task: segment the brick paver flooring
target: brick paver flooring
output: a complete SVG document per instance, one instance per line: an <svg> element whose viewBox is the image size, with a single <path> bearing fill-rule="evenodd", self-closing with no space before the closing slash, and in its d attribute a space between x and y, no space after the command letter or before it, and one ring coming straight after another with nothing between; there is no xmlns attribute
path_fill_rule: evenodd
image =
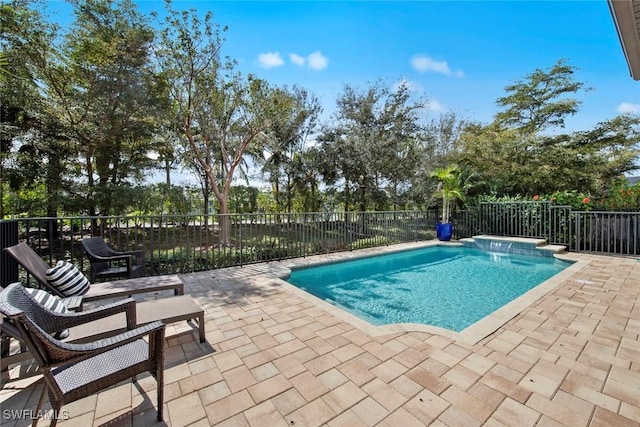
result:
<svg viewBox="0 0 640 427"><path fill-rule="evenodd" d="M184 322L167 326L165 405L165 424L174 427L191 425L250 426L454 426L639 426L640 418L640 263L637 259L571 254L572 258L582 260L582 267L476 344L441 334L412 331L373 335L292 291L273 275L289 265L314 259L257 265L183 275L187 290L206 310L207 343L199 344L195 330ZM62 407L69 418L60 422L60 426L117 425L151 426L155 419L155 380L141 376L137 384L126 382L98 394ZM10 411L34 410L42 387L38 376L6 382L0 392L3 426L28 425L32 420L15 420Z"/></svg>

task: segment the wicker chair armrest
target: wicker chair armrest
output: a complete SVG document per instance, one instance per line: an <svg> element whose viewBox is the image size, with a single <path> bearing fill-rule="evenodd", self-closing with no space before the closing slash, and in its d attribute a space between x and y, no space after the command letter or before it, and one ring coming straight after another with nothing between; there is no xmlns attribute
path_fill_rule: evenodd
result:
<svg viewBox="0 0 640 427"><path fill-rule="evenodd" d="M68 311L76 312L78 311L82 311L83 301L83 296L81 295L76 295L78 296L66 297L62 298L62 302L66 307Z"/></svg>
<svg viewBox="0 0 640 427"><path fill-rule="evenodd" d="M86 323L101 319L120 313L125 313L127 318L127 329L132 330L136 325L136 315L135 300L131 298L127 298L113 303L102 305L86 311L76 312L58 313L51 321L51 325L48 325L47 330L54 331L62 330Z"/></svg>
<svg viewBox="0 0 640 427"><path fill-rule="evenodd" d="M70 363L102 353L106 352L112 349L134 341L149 335L150 342L162 344L166 325L160 321L155 322L144 325L129 331L124 332L115 336L92 342L79 344L55 341L55 345L71 353L75 353L76 357L66 359L65 364ZM154 348L150 353L149 358L155 357L157 353Z"/></svg>

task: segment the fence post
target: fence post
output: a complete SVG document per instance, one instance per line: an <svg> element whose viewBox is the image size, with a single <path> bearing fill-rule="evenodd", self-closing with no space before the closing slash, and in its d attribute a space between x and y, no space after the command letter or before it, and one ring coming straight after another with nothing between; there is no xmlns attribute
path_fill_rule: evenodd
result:
<svg viewBox="0 0 640 427"><path fill-rule="evenodd" d="M0 259L1 263L0 274L0 286L4 288L9 284L18 281L18 263L3 250L6 248L12 246L18 243L18 221L14 220L9 221L4 221L0 222Z"/></svg>
<svg viewBox="0 0 640 427"><path fill-rule="evenodd" d="M579 212L576 212L575 219L575 231L576 235L575 244L575 250L576 252L580 252L581 243L580 228L580 224L581 220Z"/></svg>

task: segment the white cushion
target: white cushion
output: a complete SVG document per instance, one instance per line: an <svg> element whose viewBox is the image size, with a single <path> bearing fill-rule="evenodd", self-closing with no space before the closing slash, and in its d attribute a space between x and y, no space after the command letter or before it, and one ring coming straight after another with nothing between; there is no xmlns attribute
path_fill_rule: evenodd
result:
<svg viewBox="0 0 640 427"><path fill-rule="evenodd" d="M41 305L48 309L57 313L65 313L68 311L65 306L62 302L58 297L47 292L43 290L32 288L25 288L26 291Z"/></svg>

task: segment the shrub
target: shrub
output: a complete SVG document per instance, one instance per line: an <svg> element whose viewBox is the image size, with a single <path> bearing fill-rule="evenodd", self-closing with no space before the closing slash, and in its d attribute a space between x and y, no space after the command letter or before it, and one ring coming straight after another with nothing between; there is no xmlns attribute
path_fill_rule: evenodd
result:
<svg viewBox="0 0 640 427"><path fill-rule="evenodd" d="M185 250L165 251L154 254L152 259L147 258L145 267L148 274L153 275L172 273L178 274L191 272L208 270L227 267L254 262L254 255L252 251L244 249L242 251L236 248L223 248L223 249L211 251L203 254L190 252Z"/></svg>
<svg viewBox="0 0 640 427"><path fill-rule="evenodd" d="M365 238L356 240L347 245L347 249L350 250L360 249L388 245L389 241L387 237L383 236L375 236L373 237Z"/></svg>
<svg viewBox="0 0 640 427"><path fill-rule="evenodd" d="M630 186L627 180L616 180L611 188L604 194L600 197L596 197L594 204L598 209L609 210L631 210L636 211L640 209L640 182L632 186Z"/></svg>
<svg viewBox="0 0 640 427"><path fill-rule="evenodd" d="M262 245L254 247L250 249L253 255L254 261L265 261L277 259L283 259L289 257L289 249L286 247L278 247L274 244L270 244L266 245Z"/></svg>
<svg viewBox="0 0 640 427"><path fill-rule="evenodd" d="M555 205L570 206L574 210L591 210L594 206L591 196L587 194L573 190L569 191L556 192L550 195L540 196L547 200L548 200Z"/></svg>

